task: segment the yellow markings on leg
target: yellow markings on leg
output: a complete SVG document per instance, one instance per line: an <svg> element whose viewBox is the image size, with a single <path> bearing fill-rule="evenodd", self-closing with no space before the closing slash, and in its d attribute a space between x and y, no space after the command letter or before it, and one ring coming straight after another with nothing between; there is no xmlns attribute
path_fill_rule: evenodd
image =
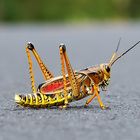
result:
<svg viewBox="0 0 140 140"><path fill-rule="evenodd" d="M64 46L63 44L59 46L61 47L59 48L62 48L62 52L64 60L65 60L66 68L68 73L68 77L71 85L73 94L76 99L79 95L79 90L76 78L73 70L67 55L66 52L65 44Z"/></svg>
<svg viewBox="0 0 140 140"><path fill-rule="evenodd" d="M34 47L33 44L29 43L28 42L26 49L27 56L29 65L29 71L30 75L31 83L32 92L35 93L37 92L35 85L35 80L33 70L33 63L31 58L30 51L32 52L40 68L44 78L46 80L53 78L53 74L49 71L41 59Z"/></svg>
<svg viewBox="0 0 140 140"><path fill-rule="evenodd" d="M64 86L64 93L65 103L64 103L66 107L68 103L68 97L67 88L66 83L67 85L66 81L66 77L65 68L64 60L63 51L62 47L60 47L60 56L62 69L62 73Z"/></svg>
<svg viewBox="0 0 140 140"><path fill-rule="evenodd" d="M64 57L65 59L66 65L68 72L69 77L72 88L74 96L77 97L78 97L79 93L78 85L76 79L75 74L74 76L74 72L72 68L69 60L66 53L64 53Z"/></svg>
<svg viewBox="0 0 140 140"><path fill-rule="evenodd" d="M35 47L32 51L36 59L41 70L45 80L49 80L49 79L53 78L53 75L48 69L43 62L35 49Z"/></svg>
<svg viewBox="0 0 140 140"><path fill-rule="evenodd" d="M34 79L33 66L32 60L30 54L29 49L26 48L26 51L29 65L29 71L31 82L31 86L33 94L34 93L36 93L35 80Z"/></svg>

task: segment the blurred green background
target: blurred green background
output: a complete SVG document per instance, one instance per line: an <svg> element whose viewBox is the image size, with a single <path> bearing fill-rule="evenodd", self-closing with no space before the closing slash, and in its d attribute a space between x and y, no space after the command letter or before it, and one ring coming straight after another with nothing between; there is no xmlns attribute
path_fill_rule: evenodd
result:
<svg viewBox="0 0 140 140"><path fill-rule="evenodd" d="M136 19L139 20L140 18L140 0L0 0L0 21L3 22L32 22L36 21L41 22L56 22L62 21L60 22L67 21L79 21L83 20L87 21L98 20L132 20Z"/></svg>

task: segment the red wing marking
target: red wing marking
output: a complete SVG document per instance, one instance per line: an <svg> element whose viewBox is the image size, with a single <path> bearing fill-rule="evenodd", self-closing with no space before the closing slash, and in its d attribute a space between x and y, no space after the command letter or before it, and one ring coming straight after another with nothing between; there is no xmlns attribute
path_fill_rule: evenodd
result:
<svg viewBox="0 0 140 140"><path fill-rule="evenodd" d="M64 86L63 81L56 81L54 82L53 82L47 85L45 85L41 87L41 92L45 94L49 93L47 92L52 92L63 88ZM69 81L67 81L67 85L69 85Z"/></svg>

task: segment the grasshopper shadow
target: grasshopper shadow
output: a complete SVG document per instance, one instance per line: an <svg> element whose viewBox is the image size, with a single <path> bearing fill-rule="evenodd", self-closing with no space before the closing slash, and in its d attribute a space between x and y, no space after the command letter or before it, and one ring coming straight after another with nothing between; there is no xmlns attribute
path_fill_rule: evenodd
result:
<svg viewBox="0 0 140 140"><path fill-rule="evenodd" d="M58 107L57 106L53 107L49 107L45 108L46 107L42 108L37 107L39 108L35 107L25 107L14 105L14 107L10 109L3 109L6 110L13 111L17 111L32 110L57 110L55 111L61 110L59 111L66 110L101 110L100 106L98 105L90 105L86 107L83 105L78 105L80 106L76 105L78 106L75 105L69 106L66 108L61 109ZM111 108L107 108L109 109L105 109L107 110L111 110Z"/></svg>

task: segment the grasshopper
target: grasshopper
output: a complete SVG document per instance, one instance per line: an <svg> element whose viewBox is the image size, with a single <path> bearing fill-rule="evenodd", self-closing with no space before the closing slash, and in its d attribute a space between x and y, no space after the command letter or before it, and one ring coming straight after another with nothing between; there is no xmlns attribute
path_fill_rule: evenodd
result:
<svg viewBox="0 0 140 140"><path fill-rule="evenodd" d="M119 41L116 50L113 54L109 62L98 65L77 71L74 71L70 63L68 56L66 52L66 48L64 44L60 44L59 48L61 64L62 74L62 76L54 77L52 73L45 65L42 61L35 48L33 44L29 42L26 47L26 51L29 65L29 70L31 83L32 93L24 94L16 94L15 97L15 101L18 105L26 107L40 107L38 108L44 107L59 106L57 107L65 108L70 104L68 103L75 101L80 100L88 96L91 96L87 100L85 104L85 106L89 106L87 105L96 97L98 101L101 108L101 109L105 109L107 108L103 103L100 97L100 88L104 91L109 84L111 68L113 64L123 56L137 45L140 43L140 41L139 41L127 50L120 55L117 54L119 47L120 43L120 39ZM35 82L33 70L33 65L30 52L32 52L40 68L42 73L45 80L45 82L41 83L38 87L37 89L35 86Z"/></svg>

